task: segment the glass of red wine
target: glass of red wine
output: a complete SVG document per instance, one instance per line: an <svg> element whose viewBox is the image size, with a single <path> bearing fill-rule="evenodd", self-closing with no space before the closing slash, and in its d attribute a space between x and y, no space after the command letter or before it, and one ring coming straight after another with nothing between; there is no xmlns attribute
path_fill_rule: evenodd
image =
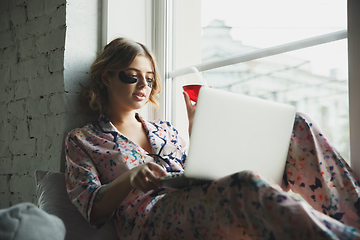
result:
<svg viewBox="0 0 360 240"><path fill-rule="evenodd" d="M207 86L207 84L205 80L200 73L195 67L191 67L191 73L184 75L181 78L182 82L183 90L188 93L189 96L191 101L196 102L197 102L199 91L201 87L206 86Z"/></svg>

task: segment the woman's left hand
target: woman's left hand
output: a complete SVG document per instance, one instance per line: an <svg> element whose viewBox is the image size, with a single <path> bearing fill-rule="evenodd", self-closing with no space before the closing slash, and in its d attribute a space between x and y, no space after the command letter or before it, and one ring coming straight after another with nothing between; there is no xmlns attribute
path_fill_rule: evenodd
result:
<svg viewBox="0 0 360 240"><path fill-rule="evenodd" d="M191 133L191 131L194 117L196 108L196 104L197 103L193 104L192 103L189 96L186 92L183 92L185 102L187 110L188 117L189 123L189 136Z"/></svg>

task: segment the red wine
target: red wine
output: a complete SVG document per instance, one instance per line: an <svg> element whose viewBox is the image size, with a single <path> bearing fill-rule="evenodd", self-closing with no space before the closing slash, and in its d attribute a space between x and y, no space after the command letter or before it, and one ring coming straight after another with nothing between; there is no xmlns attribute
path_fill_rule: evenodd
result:
<svg viewBox="0 0 360 240"><path fill-rule="evenodd" d="M189 85L184 85L183 87L184 91L188 93L189 96L191 101L197 102L199 91L202 86L201 84L191 84Z"/></svg>

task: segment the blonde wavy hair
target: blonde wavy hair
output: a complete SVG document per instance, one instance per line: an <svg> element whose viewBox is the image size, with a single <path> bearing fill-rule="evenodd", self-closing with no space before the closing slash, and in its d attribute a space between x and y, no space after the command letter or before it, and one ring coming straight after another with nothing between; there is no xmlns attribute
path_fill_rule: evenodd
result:
<svg viewBox="0 0 360 240"><path fill-rule="evenodd" d="M154 80L151 92L148 101L158 107L158 103L155 97L161 92L161 85L158 68L156 62L156 60L152 53L142 44L126 38L116 38L106 45L101 53L97 57L91 66L90 71L90 77L88 85L83 87L83 91L81 95L81 101L85 111L88 113L97 115L101 113L105 113L108 105L108 95L107 88L103 82L101 76L104 71L113 71L124 70L131 64L135 57L139 56L139 55L148 57L152 63L154 70Z"/></svg>

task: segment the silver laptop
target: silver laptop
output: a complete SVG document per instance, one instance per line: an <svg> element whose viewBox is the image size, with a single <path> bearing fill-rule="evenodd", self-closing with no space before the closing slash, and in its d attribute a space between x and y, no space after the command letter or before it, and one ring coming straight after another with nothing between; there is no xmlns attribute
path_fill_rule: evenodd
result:
<svg viewBox="0 0 360 240"><path fill-rule="evenodd" d="M211 88L204 87L200 90L192 129L189 150L185 165L185 170L183 174L169 176L161 178L163 182L163 187L181 188L194 184L199 184L245 170L253 171L266 178L280 184L283 176L295 114L295 107L285 104Z"/></svg>

